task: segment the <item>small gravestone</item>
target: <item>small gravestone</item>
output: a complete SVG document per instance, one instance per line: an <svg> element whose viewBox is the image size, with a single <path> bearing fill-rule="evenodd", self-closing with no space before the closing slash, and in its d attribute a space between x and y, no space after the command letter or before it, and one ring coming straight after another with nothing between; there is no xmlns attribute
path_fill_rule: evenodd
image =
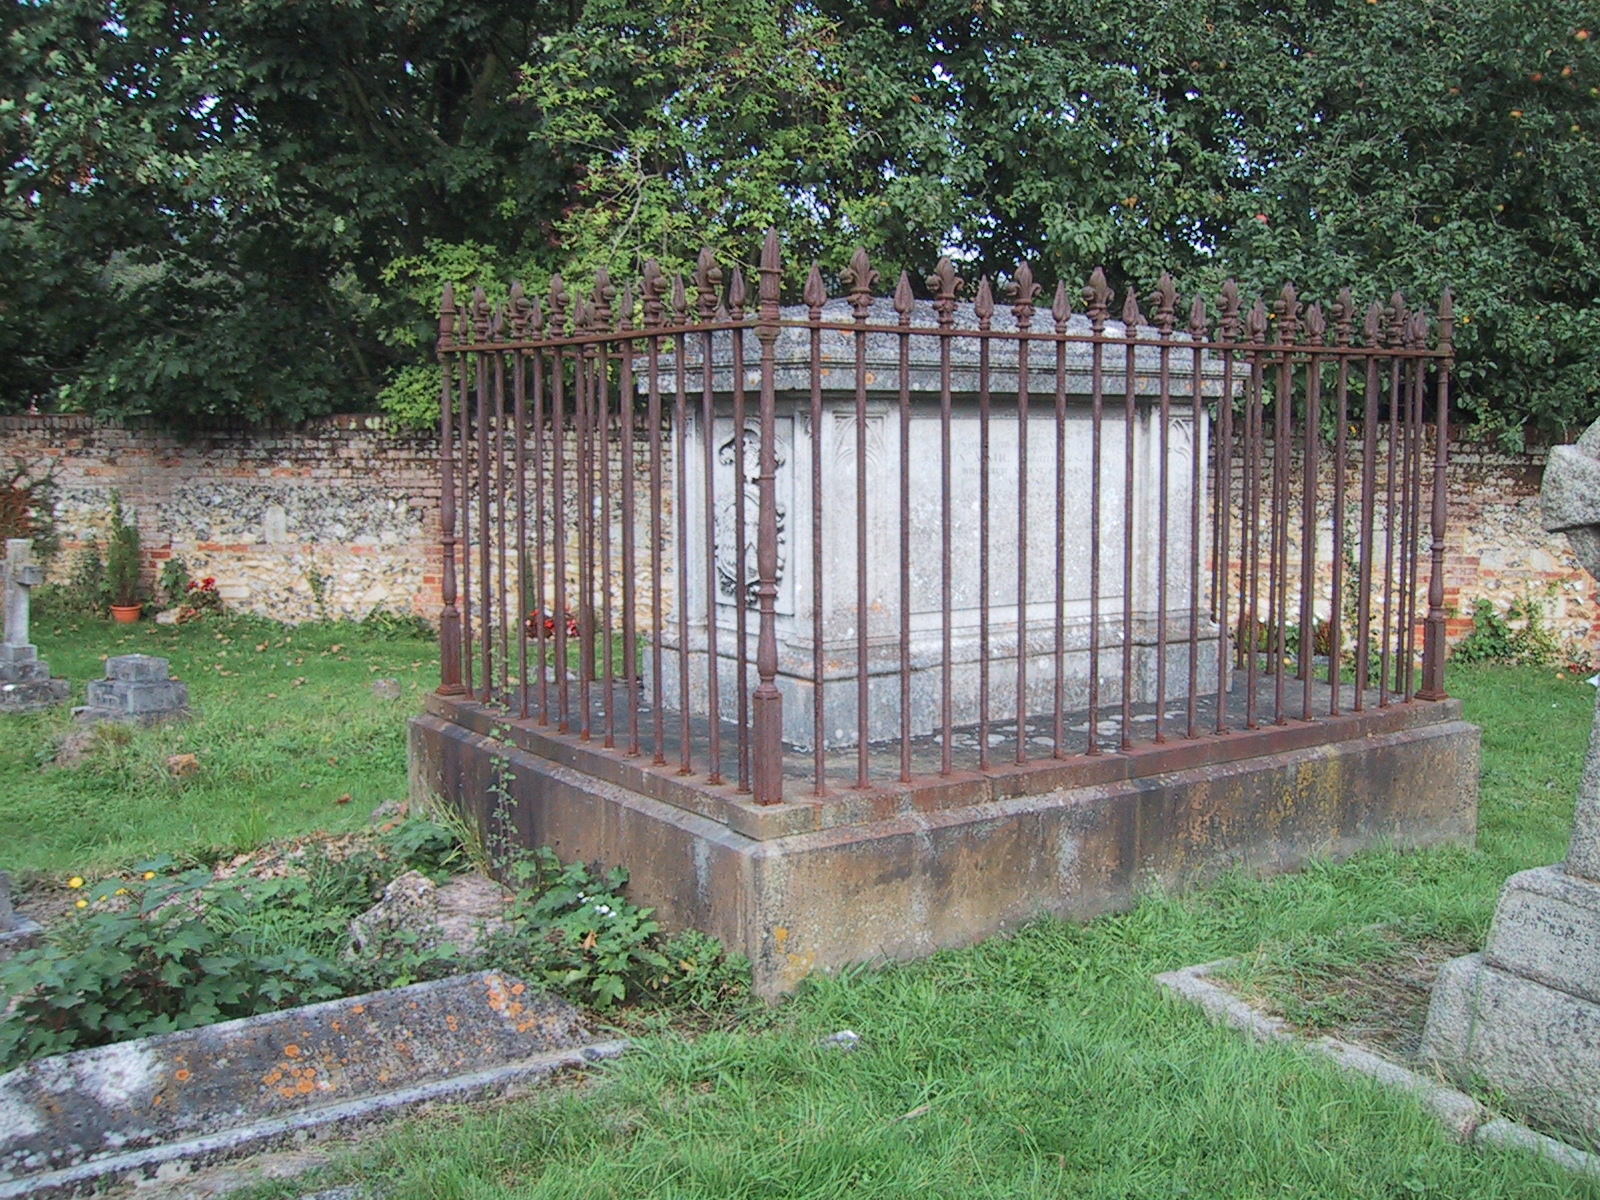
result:
<svg viewBox="0 0 1600 1200"><path fill-rule="evenodd" d="M1563 864L1520 872L1504 884L1484 951L1452 961L1443 968L1436 982L1424 1033L1423 1054L1457 1082L1486 1081L1532 1115L1588 1141L1600 1136L1600 700L1599 696L1579 791L1569 855ZM1543 492L1546 528L1566 533L1581 564L1600 576L1600 425L1597 421L1574 446L1553 448L1546 467Z"/></svg>
<svg viewBox="0 0 1600 1200"><path fill-rule="evenodd" d="M188 715L187 686L171 677L169 659L141 654L112 656L106 661L106 678L90 681L87 686L87 705L74 710L74 716L83 721L114 720L131 720L147 724Z"/></svg>
<svg viewBox="0 0 1600 1200"><path fill-rule="evenodd" d="M52 678L48 663L38 657L38 648L30 643L30 590L43 581L42 569L32 561L32 543L27 539L7 539L4 568L0 575L0 589L3 593L4 615L3 638L0 642L0 712L30 712L52 707L66 700L69 689L68 680Z"/></svg>

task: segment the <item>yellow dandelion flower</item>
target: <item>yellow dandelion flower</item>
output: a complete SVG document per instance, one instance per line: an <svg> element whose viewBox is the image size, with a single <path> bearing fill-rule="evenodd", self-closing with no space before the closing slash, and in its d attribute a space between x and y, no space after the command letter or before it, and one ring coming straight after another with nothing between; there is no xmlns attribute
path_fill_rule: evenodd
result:
<svg viewBox="0 0 1600 1200"><path fill-rule="evenodd" d="M80 898L76 902L76 907L80 909L88 907L88 901Z"/></svg>
<svg viewBox="0 0 1600 1200"><path fill-rule="evenodd" d="M83 878L79 876L74 876L68 880L68 887L72 889L77 889L83 887L85 882Z"/></svg>
<svg viewBox="0 0 1600 1200"><path fill-rule="evenodd" d="M114 895L120 896L125 895L129 892L127 888L119 888L115 890Z"/></svg>
<svg viewBox="0 0 1600 1200"><path fill-rule="evenodd" d="M156 876L154 871L147 871L143 873L142 878L147 881L152 879Z"/></svg>

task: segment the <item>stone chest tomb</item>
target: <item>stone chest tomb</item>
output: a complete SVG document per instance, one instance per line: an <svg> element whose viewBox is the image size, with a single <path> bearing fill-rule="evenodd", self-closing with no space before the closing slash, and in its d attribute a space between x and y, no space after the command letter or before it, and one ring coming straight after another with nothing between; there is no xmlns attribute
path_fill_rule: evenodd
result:
<svg viewBox="0 0 1600 1200"><path fill-rule="evenodd" d="M1477 733L1443 689L1444 449L1453 318L1448 295L1434 312L1342 294L1308 306L1288 287L1269 303L1237 292L1184 299L1164 276L1146 296L1116 295L1104 275L1043 294L1024 265L1002 286L966 286L943 261L918 292L904 275L889 289L859 253L832 298L818 270L791 276L771 235L750 282L706 252L689 282L648 265L637 285L522 294L497 311L481 297L443 304L441 685L411 727L412 788L446 797L494 838L629 868L633 894L672 927L697 926L751 956L762 993L780 993L812 971L972 941L1044 913L1081 917L1128 904L1152 881L1178 888L1228 865L1274 870L1368 846L1471 840L1476 816Z"/></svg>

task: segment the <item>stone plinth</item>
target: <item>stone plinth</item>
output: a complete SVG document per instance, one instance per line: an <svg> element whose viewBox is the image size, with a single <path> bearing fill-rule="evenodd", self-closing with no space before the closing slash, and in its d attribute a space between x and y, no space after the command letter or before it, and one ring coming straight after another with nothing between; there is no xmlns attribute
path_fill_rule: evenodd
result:
<svg viewBox="0 0 1600 1200"><path fill-rule="evenodd" d="M409 724L412 796L443 797L487 837L555 848L564 860L627 866L630 897L653 907L667 929L701 929L752 959L757 992L768 997L792 990L806 976L856 963L911 958L1003 933L1043 914L1079 919L1131 907L1152 885L1180 889L1231 867L1274 872L1376 846L1471 845L1476 824L1478 729L1460 720L1459 701L1397 705L1342 717L1335 723L1243 732L1220 745L1176 741L1140 756L1107 754L1056 765L1038 763L982 777L971 773L906 789L880 788L817 801L803 794L774 806L758 806L729 787L696 787L647 757L623 758L506 719L503 710L435 695Z"/></svg>
<svg viewBox="0 0 1600 1200"><path fill-rule="evenodd" d="M920 331L908 338L908 421L901 423L900 335L866 334L866 416L857 416L855 333L825 329L815 356L808 329L784 328L776 342L778 579L777 636L786 743L812 746L816 617L821 620L826 745L850 745L857 739L858 629L867 621L868 740L898 737L901 730L901 463L908 460L910 703L913 736L935 729L943 697L943 610L950 607L952 719L959 726L979 720L982 613L987 610L990 711L996 720L1015 713L1018 654L1027 656L1027 708L1035 713L1055 703L1057 548L1063 575L1063 705L1085 704L1091 672L1090 630L1098 616L1100 701L1121 702L1124 613L1134 650L1127 687L1134 702L1155 700L1158 633L1165 619L1168 696L1187 687L1190 616L1197 602L1190 575L1191 504L1206 514L1207 421L1193 421L1193 394L1214 402L1225 388L1221 363L1205 357L1197 379L1190 350L1176 346L1169 356L1169 414L1162 429L1159 350L1140 346L1133 365L1133 414L1128 418L1125 347L1102 348L1098 519L1089 514L1096 479L1092 348L1084 341L1069 343L1058 365L1057 343L1046 338L1029 342L1025 460L1018 341L989 341L989 417L981 416L979 345L972 305L962 305L950 340L949 476L944 471L942 339ZM721 716L738 715L736 622L740 603L747 607L747 658L755 658L759 355L753 332L743 335L746 429L734 428L731 333L713 337L710 379L717 409L708 430L699 407L706 380L702 340L689 337L683 379L689 412L674 457L685 473L690 711L707 711L708 610L714 610ZM1217 688L1216 631L1200 595L1198 683L1205 692ZM983 438L987 437L988 580L982 581ZM713 546L707 546L706 437L710 439ZM861 536L866 539L865 609L859 605L857 562ZM659 389L669 403L678 386L677 364L668 362ZM898 319L889 301L878 300L869 321L892 326ZM834 300L822 310L826 321L850 321L847 302ZM812 423L813 360L821 391L821 422ZM664 680L669 707L681 703L675 669ZM931 305L922 303L911 319L924 328L935 323ZM741 575L737 503L743 494L745 545ZM1058 372L1066 402L1059 444L1056 411ZM1131 592L1124 589L1124 564L1131 519ZM858 476L865 461L865 511L857 513ZM677 620L669 620L662 642L679 645ZM949 570L944 555L945 499L949 499ZM1099 545L1098 588L1091 586L1092 548ZM1015 331L1014 320L1002 310L993 328ZM1077 316L1069 330L1086 338L1089 322ZM1022 519L1019 484L1025 476L1028 508ZM794 307L783 318L802 321L807 310ZM714 600L707 602L709 556ZM1027 577L1019 597L1019 558ZM1065 513L1057 522L1058 485Z"/></svg>
<svg viewBox="0 0 1600 1200"><path fill-rule="evenodd" d="M1560 865L1523 872L1506 881L1485 951L1447 963L1436 982L1424 1033L1423 1054L1459 1083L1486 1081L1543 1122L1591 1141L1600 1135L1600 884L1571 875Z"/></svg>
<svg viewBox="0 0 1600 1200"><path fill-rule="evenodd" d="M63 703L68 697L70 686L66 679L52 677L49 664L38 657L37 647L30 645L0 645L0 712L20 712L37 711Z"/></svg>
<svg viewBox="0 0 1600 1200"><path fill-rule="evenodd" d="M171 678L169 661L164 658L140 654L113 656L106 661L106 678L90 681L87 687L87 705L74 711L79 720L134 720L147 723L184 715L189 711L187 685Z"/></svg>

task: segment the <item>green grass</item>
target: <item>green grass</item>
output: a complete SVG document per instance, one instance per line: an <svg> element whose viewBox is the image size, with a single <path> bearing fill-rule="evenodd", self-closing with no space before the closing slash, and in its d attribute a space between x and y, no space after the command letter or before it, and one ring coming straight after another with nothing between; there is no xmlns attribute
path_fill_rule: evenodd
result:
<svg viewBox="0 0 1600 1200"><path fill-rule="evenodd" d="M1505 875L1562 858L1595 691L1544 670L1473 667L1452 672L1451 685L1486 731L1478 848L1372 853L1268 881L1233 874L1190 896L1151 895L1134 912L1081 925L1040 921L1008 939L902 966L816 981L784 1006L736 1031L692 1036L646 1023L635 1052L574 1086L486 1108L444 1108L364 1141L322 1174L327 1183L363 1178L391 1197L1094 1197L1596 1197L1600 1188L1523 1154L1458 1147L1411 1102L1285 1049L1256 1047L1158 995L1150 976L1186 964L1273 947L1311 962L1318 951L1360 955L1364 930L1379 923L1480 943ZM10 866L62 873L108 869L157 851L203 855L280 835L360 826L375 803L404 793L404 719L435 680L433 644L379 639L351 626L282 628L241 620L171 629L39 621L35 633L45 655L81 689L103 654L139 650L166 655L192 689L197 719L104 743L76 770L40 770L69 724L61 715L5 718L0 755L0 816ZM165 758L181 751L199 755L200 774L174 781ZM407 689L401 702L375 701L370 681L398 675ZM844 1027L861 1034L860 1050L845 1054L818 1041ZM302 1195L303 1182L261 1185L258 1197Z"/></svg>
<svg viewBox="0 0 1600 1200"><path fill-rule="evenodd" d="M97 735L85 763L67 770L49 766L62 740L76 729L65 708L45 714L0 716L0 821L4 866L16 871L93 875L160 853L205 859L281 837L323 829L336 833L362 826L377 803L406 796L404 717L420 710L423 693L437 684L437 646L415 637L386 640L358 624L309 625L294 629L247 618L213 618L176 628L145 623L132 627L42 613L34 619L32 635L55 674L72 680L74 704L82 704L87 679L102 676L105 655L141 652L168 657L174 673L189 685L193 719L124 734L114 731ZM398 702L375 699L370 684L385 676L399 678L403 691ZM200 770L176 779L166 765L170 754L195 753Z"/></svg>
<svg viewBox="0 0 1600 1200"><path fill-rule="evenodd" d="M1277 943L1339 942L1365 926L1391 921L1481 940L1500 884L1511 871L1562 857L1594 691L1541 670L1474 668L1451 675L1472 719L1485 723L1481 834L1476 850L1378 851L1264 882L1235 874L1187 897L1151 895L1133 912L1080 925L1044 920L1006 939L912 964L817 981L780 1009L741 1031L689 1038L664 1028L643 1035L635 1052L577 1085L494 1107L442 1109L362 1143L322 1174L327 1182L365 1179L392 1200L509 1197L1079 1197L1109 1200L1181 1197L1531 1198L1600 1196L1600 1187L1524 1154L1459 1147L1409 1100L1287 1049L1257 1047L1161 997L1149 980L1159 971ZM844 1027L861 1034L860 1050L845 1054L818 1041ZM302 1194L304 1182L261 1187L259 1197Z"/></svg>

